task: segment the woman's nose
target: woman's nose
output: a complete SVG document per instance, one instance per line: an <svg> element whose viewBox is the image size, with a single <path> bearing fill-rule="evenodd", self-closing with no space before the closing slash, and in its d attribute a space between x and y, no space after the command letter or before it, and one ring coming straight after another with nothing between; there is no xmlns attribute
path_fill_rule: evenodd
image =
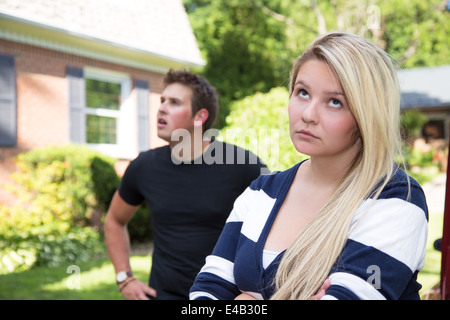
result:
<svg viewBox="0 0 450 320"><path fill-rule="evenodd" d="M302 112L302 120L306 123L317 123L318 121L318 110L319 104L317 101L311 100L311 101Z"/></svg>

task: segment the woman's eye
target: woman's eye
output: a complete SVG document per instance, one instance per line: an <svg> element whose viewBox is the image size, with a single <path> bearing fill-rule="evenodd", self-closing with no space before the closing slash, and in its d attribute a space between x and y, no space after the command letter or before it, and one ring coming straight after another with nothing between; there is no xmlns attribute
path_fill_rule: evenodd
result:
<svg viewBox="0 0 450 320"><path fill-rule="evenodd" d="M300 89L298 95L303 98L308 98L309 96L308 92L306 90L302 89Z"/></svg>
<svg viewBox="0 0 450 320"><path fill-rule="evenodd" d="M334 108L338 108L342 106L342 105L341 101L340 101L336 99L331 99L329 103L330 106Z"/></svg>

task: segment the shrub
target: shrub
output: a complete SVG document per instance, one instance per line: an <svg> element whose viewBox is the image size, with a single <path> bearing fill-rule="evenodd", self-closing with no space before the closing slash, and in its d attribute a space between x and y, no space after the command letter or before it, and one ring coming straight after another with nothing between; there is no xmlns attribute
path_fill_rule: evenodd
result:
<svg viewBox="0 0 450 320"><path fill-rule="evenodd" d="M402 130L403 138L408 141L414 139L419 135L420 131L423 127L428 121L428 117L426 115L415 109L402 112L401 119Z"/></svg>
<svg viewBox="0 0 450 320"><path fill-rule="evenodd" d="M227 126L222 130L224 140L250 150L261 158L268 166L271 171L280 170L286 170L307 157L298 153L295 149L291 140L289 132L288 104L289 96L287 89L283 87L278 88L273 88L269 93L258 93L235 102L231 106L231 111L229 115L226 119ZM236 131L240 136L236 139Z"/></svg>
<svg viewBox="0 0 450 320"><path fill-rule="evenodd" d="M52 266L67 262L84 261L90 254L98 252L104 247L99 234L91 228L94 216L98 216L106 211L112 196L118 185L119 181L114 169L114 159L80 146L70 146L46 147L21 154L15 159L19 171L12 176L16 183L9 188L17 195L18 202L12 207L0 206L0 272L20 270L28 268L33 265L43 265ZM100 230L101 223L97 223L95 227Z"/></svg>
<svg viewBox="0 0 450 320"><path fill-rule="evenodd" d="M131 220L129 221L128 226L128 233L132 244L144 243L148 243L149 241L153 240L153 232L150 219L148 206L145 201L138 209Z"/></svg>
<svg viewBox="0 0 450 320"><path fill-rule="evenodd" d="M416 148L412 148L412 149L406 152L405 153L405 160L409 168L415 167L419 167L422 168L436 166L434 162L434 154L433 150L425 151Z"/></svg>
<svg viewBox="0 0 450 320"><path fill-rule="evenodd" d="M20 172L13 175L14 180L28 192L20 195L28 197L30 192L35 205L39 205L43 209L50 209L55 216L59 216L64 220L69 220L77 224L86 224L93 214L95 210L106 211L112 196L117 187L119 180L114 169L115 159L103 155L95 151L80 146L70 145L66 146L47 147L30 151L19 155L16 160L16 164ZM49 199L55 202L53 204L49 203ZM24 202L29 201L26 197Z"/></svg>

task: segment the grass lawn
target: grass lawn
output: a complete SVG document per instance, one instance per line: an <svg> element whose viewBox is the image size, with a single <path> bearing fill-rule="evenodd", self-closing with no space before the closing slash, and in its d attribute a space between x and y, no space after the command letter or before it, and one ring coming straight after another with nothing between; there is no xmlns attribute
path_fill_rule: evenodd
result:
<svg viewBox="0 0 450 320"><path fill-rule="evenodd" d="M79 265L79 277L76 276L76 272L72 271L67 266L54 268L47 268L41 267L26 271L4 275L0 275L0 300L108 300L117 300L123 299L117 288L115 281L115 272L108 257L93 259ZM147 284L151 263L151 257L148 255L135 255L131 257L131 263L135 277Z"/></svg>
<svg viewBox="0 0 450 320"><path fill-rule="evenodd" d="M443 213L439 214L431 213L429 219L429 229L428 236L427 249L425 261L425 265L419 274L418 279L419 283L421 283L423 287L421 291L421 296L427 290L431 288L440 282L441 256L441 252L437 251L433 248L433 244L435 240L442 237L443 225Z"/></svg>
<svg viewBox="0 0 450 320"><path fill-rule="evenodd" d="M0 300L118 300L122 299L115 282L115 273L112 265L107 257L93 259L79 265L79 277L66 266L51 268L40 267L27 271L4 275L0 275ZM433 242L442 236L443 214L430 214L429 233L425 266L419 274L419 282L423 285L421 295L438 283L440 279L440 272L441 254L433 249ZM131 264L136 278L147 283L151 262L151 255L132 255Z"/></svg>

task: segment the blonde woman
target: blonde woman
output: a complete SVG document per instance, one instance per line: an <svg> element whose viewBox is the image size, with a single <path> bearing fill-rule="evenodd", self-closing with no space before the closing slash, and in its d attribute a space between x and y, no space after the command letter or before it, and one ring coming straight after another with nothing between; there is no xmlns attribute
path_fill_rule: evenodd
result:
<svg viewBox="0 0 450 320"><path fill-rule="evenodd" d="M286 171L260 177L237 199L219 240L196 279L190 294L190 299L307 299L314 295L327 278L331 283L322 299L419 299L420 284L416 282L418 271L423 267L427 234L428 214L424 193L418 183L406 175L394 162L401 153L401 142L399 129L400 93L395 67L386 53L365 39L349 33L334 32L319 36L297 60L291 72L289 112L291 138L297 151L311 157Z"/></svg>

